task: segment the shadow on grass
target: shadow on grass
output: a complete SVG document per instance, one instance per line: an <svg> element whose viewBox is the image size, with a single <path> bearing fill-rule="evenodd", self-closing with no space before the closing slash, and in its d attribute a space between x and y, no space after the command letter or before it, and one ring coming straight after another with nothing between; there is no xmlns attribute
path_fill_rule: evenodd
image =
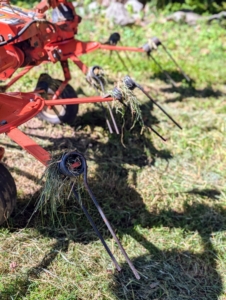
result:
<svg viewBox="0 0 226 300"><path fill-rule="evenodd" d="M137 172L139 168L155 162L155 158L159 157L168 161L172 156L168 150L160 151L155 148L149 136L140 137L136 130L130 135L125 135L124 139L127 149L121 145L118 137L105 135L100 139L92 134L95 122L90 122L91 132L75 134L75 138L65 139L51 138L52 146L47 147L49 151L62 147L62 150L76 148L87 156L88 166L96 165L95 176L89 182L90 186L110 221L120 237L125 234L129 235L144 247L148 253L134 259L134 264L141 273L142 277L141 281L136 281L127 265L123 265L123 270L120 274L114 273L110 286L117 299L170 299L174 300L191 299L217 299L222 290L222 283L220 274L216 271L217 263L217 253L211 241L212 233L225 230L225 223L226 211L219 207L212 208L206 205L196 203L195 199L196 195L215 199L221 193L216 190L194 190L185 192L188 198L193 197L193 204L184 206L183 213L178 213L170 209L153 212L148 212L141 196L136 190L137 180ZM34 210L34 203L39 193L35 196L31 195L18 204L18 208L9 222L9 229L12 233L24 227L37 228L44 237L53 237L57 240L50 252L46 254L40 262L28 270L26 275L22 275L3 289L0 295L3 300L11 299L15 294L20 298L28 296L34 287L33 279L39 277L51 264L59 252L67 251L69 242L72 241L87 244L97 239L91 227L74 199L70 199L65 207L61 207L58 218L61 222L58 227L51 224L49 217L42 218L42 214L37 212L28 224L28 222ZM136 230L136 225L145 228L181 228L186 232L197 232L201 238L204 249L202 253L190 253L174 248L170 250L161 250L152 243L142 234ZM101 232L105 238L110 238L109 233L104 230L99 215L84 191L83 200L98 227L102 228ZM100 122L98 126L104 126L104 117L100 114L96 117ZM91 120L94 114L88 111L87 120ZM29 174L23 173L22 175L32 179ZM28 206L24 210L24 203L28 202ZM77 229L69 232L70 227ZM81 127L87 126L87 121ZM44 224L39 222L44 219ZM102 142L102 138L108 140ZM23 215L19 212L23 211Z"/></svg>
<svg viewBox="0 0 226 300"><path fill-rule="evenodd" d="M164 101L167 103L181 101L186 98L192 97L199 98L207 98L211 97L218 98L224 95L224 93L219 90L215 90L211 87L206 87L200 90L198 90L191 86L179 86L181 87L164 88L163 87L162 92L171 93L178 93L179 95L172 99L171 99Z"/></svg>
<svg viewBox="0 0 226 300"><path fill-rule="evenodd" d="M193 200L193 204L184 206L183 214L169 209L151 213L147 210L139 193L133 188L128 185L128 172L121 166L115 168L112 164L108 168L104 165L100 165L97 175L99 182L95 179L90 181L90 185L104 210L108 218L117 230L119 236L129 235L145 248L149 253L134 259L133 263L141 274L141 281L135 280L127 264L122 265L123 270L119 275L116 271L109 285L117 299L170 299L175 300L190 299L217 300L222 291L221 275L216 271L218 254L211 241L212 234L226 229L225 225L226 211L221 207L216 206L212 208L207 205L196 203L195 199L197 191L187 192L188 198ZM97 239L76 202L68 202L66 209L68 215L64 225L66 230L75 226L77 230L74 234L70 233L65 237L65 231L52 227L47 220L45 226L40 226L40 214L33 218L28 227L40 228L40 232L45 236L57 239L57 241L49 253L45 255L40 263L28 270L27 275L19 278L6 287L2 294L2 300L11 299L8 295L15 295L26 296L32 289L34 278L38 278L45 269L46 271L59 252L66 252L70 240L87 244ZM148 240L146 236L137 231L135 225L145 228L166 228L170 229L180 228L187 232L197 232L201 238L203 251L199 253L184 251L174 248L167 250L161 250ZM12 218L13 231L26 226L34 208L31 202L24 214L23 219L20 214ZM85 202L97 225L102 227L99 216L86 197ZM204 197L218 195L219 191L211 190L210 194L205 190L198 190L199 194ZM101 230L105 239L110 237L106 230ZM133 178L135 185L137 178Z"/></svg>
<svg viewBox="0 0 226 300"><path fill-rule="evenodd" d="M141 198L135 190L128 187L121 186L111 198L115 198L116 193L121 200L120 204L115 200L119 204L115 208L110 198L107 204L105 199L101 199L101 203L108 217L118 231L119 236L128 234L146 249L149 253L133 259L134 264L141 274L141 281L135 280L127 264L122 265L122 271L119 275L116 271L108 286L118 299L134 299L138 300L145 299L165 299L180 300L184 299L217 300L222 291L222 284L221 277L216 270L217 266L217 258L218 254L211 241L211 237L214 232L225 230L225 223L226 211L219 207L211 208L206 205L194 203L195 204L184 206L184 213L178 213L172 210L163 210L157 213L151 213L146 211ZM177 248L173 248L169 250L162 250L146 239L144 235L134 229L134 221L139 225L145 228L155 227L160 228L181 228L188 232L198 232L202 240L203 250L200 254L187 251L181 251ZM38 265L31 268L26 275L19 278L6 287L2 295L2 300L11 299L10 297L4 297L4 295L13 295L26 296L27 292L32 290L32 280L39 277L44 269L48 269L52 261L56 258L58 251L67 251L68 244L70 239L62 238L60 234L52 231L45 228L42 232L45 236L53 236L59 239L50 252L46 254L42 260ZM83 237L75 236L71 236L71 240L88 243L92 241L94 236L84 229L87 224L84 215L77 224L83 232ZM109 193L109 186L103 191L103 195ZM121 185L125 184L126 177L121 178ZM125 196L125 193L130 199L130 204ZM105 234L104 237L109 239L109 236ZM142 218L136 217L142 215ZM97 216L95 216L98 224ZM34 222L31 226L35 226Z"/></svg>
<svg viewBox="0 0 226 300"><path fill-rule="evenodd" d="M191 80L191 82L186 84L175 86L160 88L163 93L173 94L175 93L179 94L175 97L167 100L164 102L169 103L178 102L190 97L199 98L203 98L203 99L211 97L216 98L216 99L226 94L221 91L222 90L217 90L215 89L211 86L206 86L205 88L201 89L196 89L194 86L194 81ZM168 72L170 76L176 83L180 83L184 80L183 76L180 72L176 71L168 71ZM155 79L157 78L165 82L170 84L169 80L166 77L164 73L155 73L151 78L151 79Z"/></svg>
<svg viewBox="0 0 226 300"><path fill-rule="evenodd" d="M158 251L158 253L150 255L143 255L133 260L134 265L136 266L138 270L142 270L141 280L137 281L132 278L127 265L123 266L123 274L118 274L114 276L114 280L112 285L112 289L117 297L117 299L134 299L139 300L143 299L147 300L156 299L183 300L187 299L212 300L217 300L222 291L222 284L221 279L215 268L216 263L212 261L207 261L204 253L203 255L193 254L181 251L181 252L177 249L173 249L169 251Z"/></svg>
<svg viewBox="0 0 226 300"><path fill-rule="evenodd" d="M186 299L217 300L222 292L222 283L221 276L217 273L218 255L211 241L213 234L226 229L225 224L226 210L219 206L213 208L195 201L195 195L187 193L189 200L193 199L193 204L184 205L183 213L179 213L170 209L149 213L144 205L142 199L135 189L128 186L128 174L122 170L112 170L99 170L97 175L113 179L105 187L92 180L90 184L98 198L108 218L117 230L119 236L129 235L146 249L147 254L134 258L133 262L141 275L141 281L136 281L127 264L123 264L121 274L116 272L108 285L118 299L134 299L138 300L145 299L164 299L181 300ZM5 295L14 295L15 290L22 298L27 292L32 290L32 283L34 278L38 278L51 264L59 252L67 252L68 242L73 241L87 244L97 239L82 213L78 216L79 207L76 203L67 206L67 212L75 211L66 220L68 227L77 226L76 234L70 234L66 236L62 230L51 228L47 222L45 227L40 227L37 215L28 227L40 228L40 232L46 237L53 237L58 240L49 253L45 255L40 263L28 270L27 276L19 278L3 291ZM181 228L186 233L198 233L201 239L203 251L198 253L180 250L175 247L169 250L161 250L148 240L146 236L136 229L136 225L143 228L155 228L171 230L175 228ZM100 219L94 209L86 202L90 212L94 217L96 224L100 227ZM25 224L17 223L22 217L13 219L14 226L23 229ZM31 214L33 209L30 205L26 213L25 223ZM110 238L109 234L102 230L103 238ZM206 190L200 191L201 195L206 195ZM74 225L72 220L76 214L76 221Z"/></svg>
<svg viewBox="0 0 226 300"><path fill-rule="evenodd" d="M202 299L217 300L223 291L221 277L216 270L218 261L217 258L218 254L211 241L212 234L226 229L225 222L226 214L226 210L221 207L212 208L202 204L195 203L192 205L185 205L183 213L178 213L172 210L163 210L157 213L152 213L146 212L145 222L144 227L164 227L169 229L180 228L188 232L198 232L202 241L203 253L194 253L186 251L180 251L174 248L168 251L159 249L151 243L142 235L134 230L130 231L131 236L139 243L151 253L134 259L134 264L141 273L141 280L137 281L132 278L131 273L127 265L123 267L127 270L120 274L116 274L112 288L119 299L181 299Z"/></svg>
<svg viewBox="0 0 226 300"><path fill-rule="evenodd" d="M202 189L204 190L197 189L193 189L187 192L188 193L196 195L199 195L203 197L207 197L213 200L219 199L218 198L221 194L222 193L218 190L214 189Z"/></svg>
<svg viewBox="0 0 226 300"><path fill-rule="evenodd" d="M171 78L172 78L174 82L179 83L184 81L185 79L182 73L176 70L167 70L167 72ZM171 83L164 72L158 71L160 72L155 72L150 78L151 80L160 79L160 80L170 84ZM191 84L195 82L192 79L191 78Z"/></svg>
<svg viewBox="0 0 226 300"><path fill-rule="evenodd" d="M212 200L217 200L221 194L221 192L217 189L199 189L195 188L195 189L190 190L178 193L169 193L166 195L174 195L175 197L179 197L180 194L186 194L197 195L203 198L208 198ZM166 194L160 194L163 196Z"/></svg>

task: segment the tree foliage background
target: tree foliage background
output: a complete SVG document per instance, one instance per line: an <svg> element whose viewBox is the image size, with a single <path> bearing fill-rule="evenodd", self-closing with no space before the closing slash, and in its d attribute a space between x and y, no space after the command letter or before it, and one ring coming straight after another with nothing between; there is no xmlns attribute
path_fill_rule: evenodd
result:
<svg viewBox="0 0 226 300"><path fill-rule="evenodd" d="M192 10L199 13L207 12L211 13L215 13L224 10L226 10L226 1L222 0L212 1L214 0L153 0L149 1L154 5L156 5L158 9L167 9L171 11L175 11L181 9L187 9Z"/></svg>

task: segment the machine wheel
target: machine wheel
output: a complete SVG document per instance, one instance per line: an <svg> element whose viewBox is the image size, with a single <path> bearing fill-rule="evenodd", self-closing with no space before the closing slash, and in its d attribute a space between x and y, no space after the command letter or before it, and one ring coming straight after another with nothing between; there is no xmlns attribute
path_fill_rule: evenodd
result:
<svg viewBox="0 0 226 300"><path fill-rule="evenodd" d="M68 123L66 124L73 125L73 124L75 120L78 112L78 105L76 104L74 105L58 105L51 108L45 107L42 111L38 116L40 119L45 120L53 124ZM52 97L59 87L62 82L62 81L57 79L53 79L52 77L45 73L44 73L40 75L36 88L36 90L44 90L46 94L42 94L43 98L48 99L52 99ZM61 95L61 99L68 98L77 98L77 94L75 90L73 89L71 85L68 84L65 88Z"/></svg>
<svg viewBox="0 0 226 300"><path fill-rule="evenodd" d="M0 225L8 219L16 205L16 196L17 194L15 182L9 171L7 169L1 162L0 164Z"/></svg>

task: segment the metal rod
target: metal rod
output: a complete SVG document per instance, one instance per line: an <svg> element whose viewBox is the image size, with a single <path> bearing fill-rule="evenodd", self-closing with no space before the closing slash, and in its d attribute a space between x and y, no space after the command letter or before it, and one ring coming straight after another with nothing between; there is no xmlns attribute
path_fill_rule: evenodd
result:
<svg viewBox="0 0 226 300"><path fill-rule="evenodd" d="M132 62L130 58L128 53L127 52L126 50L125 52L124 52L126 57L133 69L135 68L135 67ZM120 40L119 43L121 44ZM116 53L118 53L117 51Z"/></svg>
<svg viewBox="0 0 226 300"><path fill-rule="evenodd" d="M31 70L34 66L28 66L26 67L16 76L9 82L8 83L7 85L1 87L1 89L5 91L10 87L16 82L23 76Z"/></svg>
<svg viewBox="0 0 226 300"><path fill-rule="evenodd" d="M175 82L172 78L167 71L164 70L158 61L154 58L152 54L150 53L149 55L155 63L165 75L170 81L174 87L176 87L176 83Z"/></svg>
<svg viewBox="0 0 226 300"><path fill-rule="evenodd" d="M152 131L159 137L164 141L166 142L166 139L159 134L158 132L151 127L149 127L151 131Z"/></svg>
<svg viewBox="0 0 226 300"><path fill-rule="evenodd" d="M189 82L192 80L184 73L184 72L177 62L168 50L164 45L165 44L161 44L163 48L168 55L174 63L179 69L180 71L183 75L185 79Z"/></svg>
<svg viewBox="0 0 226 300"><path fill-rule="evenodd" d="M109 255L113 262L116 268L120 273L121 269L121 268L118 263L113 254L106 243L103 237L96 226L92 218L88 212L86 208L81 201L79 196L77 192L73 186L72 190L76 199L77 199L85 215L89 221L95 232L99 238L103 245L105 249Z"/></svg>
<svg viewBox="0 0 226 300"><path fill-rule="evenodd" d="M129 70L124 61L118 52L116 52L117 55L123 66L126 70L129 74Z"/></svg>
<svg viewBox="0 0 226 300"><path fill-rule="evenodd" d="M85 159L84 160L84 165L85 163L84 172L84 184L86 189L90 196L98 211L106 225L112 235L114 239L118 245L122 253L130 267L135 277L139 280L140 278L140 276L132 263L122 245L116 235L107 218L99 204L92 192L88 185L87 178L87 167Z"/></svg>
<svg viewBox="0 0 226 300"><path fill-rule="evenodd" d="M113 132L109 119L107 118L106 109L101 101L101 106L105 119L110 133L113 134ZM97 87L94 86L96 85L93 86L97 93L98 93L98 91Z"/></svg>
<svg viewBox="0 0 226 300"><path fill-rule="evenodd" d="M152 98L143 88L143 87L138 84L137 85L137 86L151 101L166 115L176 126L182 130L182 128L168 113L154 100Z"/></svg>
<svg viewBox="0 0 226 300"><path fill-rule="evenodd" d="M109 103L107 102L108 109L113 123L116 133L119 134L119 130L116 122L111 108Z"/></svg>
<svg viewBox="0 0 226 300"><path fill-rule="evenodd" d="M61 105L65 105L82 104L88 103L103 102L114 101L113 97L109 97L105 98L100 96L92 96L94 97L78 98L69 98L53 100L44 100L44 102L46 106Z"/></svg>
<svg viewBox="0 0 226 300"><path fill-rule="evenodd" d="M121 46L109 45L104 44L100 44L98 45L100 49L110 50L117 51L122 51L137 52L145 52L142 48L134 47Z"/></svg>
<svg viewBox="0 0 226 300"><path fill-rule="evenodd" d="M107 117L104 118L106 118L106 122L110 133L113 134L113 131L110 123Z"/></svg>
<svg viewBox="0 0 226 300"><path fill-rule="evenodd" d="M119 134L119 130L114 117L112 110L109 104L110 103L107 103L108 109L113 123L115 130L116 133ZM98 82L103 93L105 94L105 90L104 86L102 82L98 77L99 76L95 76L95 74L91 74L93 75L93 79L94 77Z"/></svg>
<svg viewBox="0 0 226 300"><path fill-rule="evenodd" d="M133 69L135 68L134 64L133 64L131 59L130 58L129 54L125 51L125 55L127 59L131 65ZM118 52L117 51L117 53L118 53Z"/></svg>

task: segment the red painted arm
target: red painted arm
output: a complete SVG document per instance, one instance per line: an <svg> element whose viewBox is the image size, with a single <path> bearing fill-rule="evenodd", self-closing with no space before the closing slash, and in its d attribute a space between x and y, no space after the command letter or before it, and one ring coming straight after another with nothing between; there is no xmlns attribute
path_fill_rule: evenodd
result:
<svg viewBox="0 0 226 300"><path fill-rule="evenodd" d="M70 7L73 7L73 5L69 2L66 0L43 0L36 6L36 10L37 12L42 14L50 8L55 8L61 4L64 4Z"/></svg>

